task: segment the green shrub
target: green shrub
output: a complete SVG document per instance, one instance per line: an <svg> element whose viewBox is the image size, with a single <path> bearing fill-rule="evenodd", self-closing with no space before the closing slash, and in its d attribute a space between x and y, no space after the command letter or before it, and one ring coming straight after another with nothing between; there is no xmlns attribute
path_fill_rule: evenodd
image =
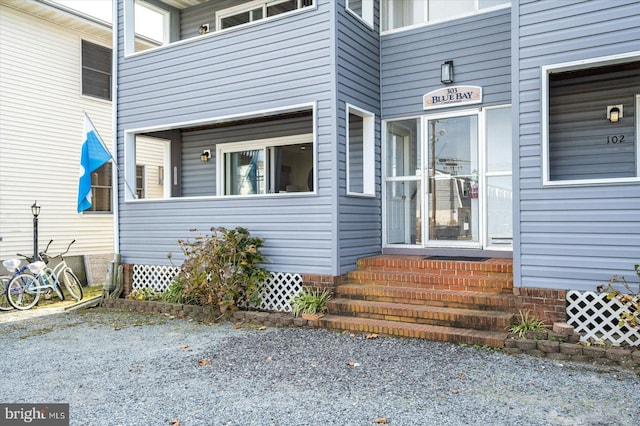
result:
<svg viewBox="0 0 640 426"><path fill-rule="evenodd" d="M128 299L137 300L154 301L162 299L162 293L158 292L150 287L145 287L138 289L134 289L127 297Z"/></svg>
<svg viewBox="0 0 640 426"><path fill-rule="evenodd" d="M291 298L290 302L293 312L296 316L300 313L308 313L313 314L326 312L327 308L327 303L331 296L330 292L326 289L321 290L308 287L304 287L302 291Z"/></svg>
<svg viewBox="0 0 640 426"><path fill-rule="evenodd" d="M251 236L248 230L244 228L227 229L223 227L211 227L211 234L197 236L192 240L179 240L179 245L185 256L185 260L178 275L164 295L164 301L209 306L223 314L244 305L257 306L260 302L260 294L267 277L267 270L261 266L264 259L260 249L263 245L263 239Z"/></svg>

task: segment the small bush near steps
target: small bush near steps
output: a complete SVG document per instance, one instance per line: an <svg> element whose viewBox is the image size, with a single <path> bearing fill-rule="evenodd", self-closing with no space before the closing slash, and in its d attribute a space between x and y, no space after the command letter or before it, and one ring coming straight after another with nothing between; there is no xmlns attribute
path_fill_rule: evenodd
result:
<svg viewBox="0 0 640 426"><path fill-rule="evenodd" d="M179 273L161 299L167 302L206 306L222 314L237 310L239 306L257 306L260 302L260 295L267 278L267 271L262 265L264 257L260 250L263 245L263 239L251 236L248 230L244 228L227 229L223 227L212 227L209 234L196 236L193 240L179 240L179 245L186 258Z"/></svg>

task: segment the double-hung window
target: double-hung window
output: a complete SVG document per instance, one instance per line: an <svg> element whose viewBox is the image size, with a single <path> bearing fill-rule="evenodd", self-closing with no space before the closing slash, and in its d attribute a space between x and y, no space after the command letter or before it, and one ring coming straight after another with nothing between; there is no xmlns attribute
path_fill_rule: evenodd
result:
<svg viewBox="0 0 640 426"><path fill-rule="evenodd" d="M101 212L108 213L112 211L111 205L112 193L112 162L108 162L94 171L91 175L91 198L92 206L84 213L95 212Z"/></svg>
<svg viewBox="0 0 640 426"><path fill-rule="evenodd" d="M312 135L307 134L235 143L221 144L217 145L218 195L259 195L275 193L310 192L314 191L314 152Z"/></svg>
<svg viewBox="0 0 640 426"><path fill-rule="evenodd" d="M92 43L82 39L82 94L84 95L111 101L112 49Z"/></svg>

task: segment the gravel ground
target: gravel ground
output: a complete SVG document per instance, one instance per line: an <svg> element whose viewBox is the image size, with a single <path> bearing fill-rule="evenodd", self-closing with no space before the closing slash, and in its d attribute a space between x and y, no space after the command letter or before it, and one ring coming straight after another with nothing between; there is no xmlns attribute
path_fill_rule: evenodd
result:
<svg viewBox="0 0 640 426"><path fill-rule="evenodd" d="M70 425L369 425L385 422L394 425L638 425L640 413L640 376L634 371L519 356L508 356L498 351L411 339L371 338L321 330L243 326L201 324L165 316L94 309L75 313L62 313L3 323L0 316L0 341L3 357L0 367L1 403L70 403Z"/></svg>

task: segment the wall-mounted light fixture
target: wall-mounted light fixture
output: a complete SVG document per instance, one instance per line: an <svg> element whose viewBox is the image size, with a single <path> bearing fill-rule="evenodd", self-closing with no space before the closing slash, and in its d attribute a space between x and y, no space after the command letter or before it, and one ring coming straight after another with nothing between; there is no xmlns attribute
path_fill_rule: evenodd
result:
<svg viewBox="0 0 640 426"><path fill-rule="evenodd" d="M198 31L200 35L204 35L208 33L210 30L210 28L209 23L205 23L200 26Z"/></svg>
<svg viewBox="0 0 640 426"><path fill-rule="evenodd" d="M611 105L607 106L607 119L612 123L616 123L620 120L619 119L623 117L623 106L624 105L621 104L617 105Z"/></svg>
<svg viewBox="0 0 640 426"><path fill-rule="evenodd" d="M448 84L453 83L454 79L453 78L453 61L449 60L450 61L445 61L441 66L441 82L444 84Z"/></svg>
<svg viewBox="0 0 640 426"><path fill-rule="evenodd" d="M204 149L200 157L200 160L203 162L208 162L211 156L211 151L208 149Z"/></svg>

